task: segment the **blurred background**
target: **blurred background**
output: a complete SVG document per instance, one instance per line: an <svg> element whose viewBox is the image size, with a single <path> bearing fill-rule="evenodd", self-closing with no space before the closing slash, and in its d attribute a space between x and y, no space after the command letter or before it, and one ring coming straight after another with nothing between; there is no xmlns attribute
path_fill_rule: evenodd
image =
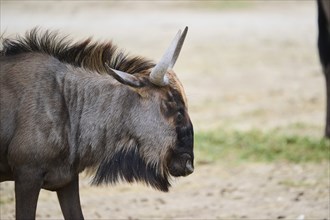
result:
<svg viewBox="0 0 330 220"><path fill-rule="evenodd" d="M315 1L234 1L1 1L1 35L5 38L13 38L36 26L42 29L56 30L76 41L92 36L95 41L111 41L133 55L140 55L158 61L178 30L188 26L189 30L184 46L174 69L184 85L189 103L189 110L195 129L195 172L191 176L173 180L173 187L170 193L164 194L140 185L122 185L99 188L88 186L89 178L82 175L81 188L81 197L85 219L143 219L147 218L174 219L218 219L222 218L241 219L329 219L329 141L323 139L325 116L325 86L317 51L317 13ZM37 214L38 219L62 218L55 193L41 191ZM14 195L12 183L0 183L1 219L14 219Z"/></svg>

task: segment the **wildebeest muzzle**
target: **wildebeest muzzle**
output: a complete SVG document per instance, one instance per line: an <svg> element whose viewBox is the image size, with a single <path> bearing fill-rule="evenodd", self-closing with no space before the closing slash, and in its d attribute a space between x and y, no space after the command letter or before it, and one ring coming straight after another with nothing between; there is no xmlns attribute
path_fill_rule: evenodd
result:
<svg viewBox="0 0 330 220"><path fill-rule="evenodd" d="M169 164L169 171L172 176L177 177L182 176L186 176L190 174L194 171L193 160L193 159L188 153L184 153L180 155L172 155L172 157Z"/></svg>
<svg viewBox="0 0 330 220"><path fill-rule="evenodd" d="M177 127L177 135L178 135L176 148L170 153L168 167L170 174L175 177L184 176L186 176L190 174L194 171L194 167L193 162L194 162L193 147L193 128L191 123L189 119L189 124L188 122L186 126L183 126Z"/></svg>

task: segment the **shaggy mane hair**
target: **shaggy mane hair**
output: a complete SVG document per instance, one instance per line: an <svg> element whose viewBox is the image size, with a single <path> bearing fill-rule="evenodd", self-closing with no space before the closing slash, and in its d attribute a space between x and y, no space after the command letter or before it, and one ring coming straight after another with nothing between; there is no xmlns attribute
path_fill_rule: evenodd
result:
<svg viewBox="0 0 330 220"><path fill-rule="evenodd" d="M107 72L105 65L106 62L111 68L133 74L139 72L150 69L156 65L153 62L144 58L137 56L130 56L122 50L119 50L116 45L112 44L112 42L93 42L91 38L78 42L73 43L67 36L62 37L56 32L52 32L48 30L41 32L39 28L35 28L30 31L26 32L25 37L19 36L15 39L4 39L2 43L3 48L0 52L1 56L10 56L24 53L35 52L47 54L56 58L61 61L77 67L82 67L101 74L106 74Z"/></svg>

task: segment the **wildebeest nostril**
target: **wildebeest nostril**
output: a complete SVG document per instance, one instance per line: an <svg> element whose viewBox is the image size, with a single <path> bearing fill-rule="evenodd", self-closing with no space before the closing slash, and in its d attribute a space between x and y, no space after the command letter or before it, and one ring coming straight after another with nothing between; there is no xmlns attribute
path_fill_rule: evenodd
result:
<svg viewBox="0 0 330 220"><path fill-rule="evenodd" d="M186 175L187 175L191 174L194 170L194 168L191 160L187 160L186 162L186 166L185 169Z"/></svg>

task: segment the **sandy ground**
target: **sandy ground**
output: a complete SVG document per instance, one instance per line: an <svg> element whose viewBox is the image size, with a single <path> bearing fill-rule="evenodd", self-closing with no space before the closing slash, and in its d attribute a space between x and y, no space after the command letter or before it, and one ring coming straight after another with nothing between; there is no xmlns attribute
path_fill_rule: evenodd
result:
<svg viewBox="0 0 330 220"><path fill-rule="evenodd" d="M44 28L56 29L77 39L92 36L97 40L106 40L113 39L115 43L130 52L158 60L178 29L189 25L189 32L182 52L175 68L185 87L189 102L191 117L197 131L218 128L247 130L252 128L267 129L279 128L283 133L307 134L318 137L322 137L325 105L325 93L324 82L317 55L316 44L317 33L316 24L316 7L313 1L279 1L265 2L261 1L244 3L244 7L233 7L222 9L215 9L198 2L183 3L163 2L156 3L139 1L125 2L103 2L76 1L55 3L51 1L42 2L16 1L1 1L1 32L6 37L12 37L37 25ZM236 164L229 161L212 164L197 165L193 175L175 180L170 194L161 193L140 185L129 186L124 184L114 187L95 188L88 185L89 178L81 178L81 197L84 215L88 219L215 219L219 218L242 219L329 219L329 164L305 164L301 165L287 164ZM55 219L62 218L55 193L42 191L38 206L37 215L39 219ZM1 200L0 219L14 219L14 196L12 183L0 183L0 192Z"/></svg>
<svg viewBox="0 0 330 220"><path fill-rule="evenodd" d="M162 193L141 185L131 185L121 184L115 187L108 187L98 188L89 186L89 181L86 177L81 181L80 188L82 207L86 219L281 219L329 219L329 182L327 168L329 164L315 165L269 164L243 164L239 165L219 163L219 164L197 166L196 171L191 176L173 181L173 186L169 193ZM63 219L55 192L42 191L38 205L37 214L38 219ZM13 189L11 183L1 183L1 199L6 201L1 206L1 219L14 219L14 212Z"/></svg>

